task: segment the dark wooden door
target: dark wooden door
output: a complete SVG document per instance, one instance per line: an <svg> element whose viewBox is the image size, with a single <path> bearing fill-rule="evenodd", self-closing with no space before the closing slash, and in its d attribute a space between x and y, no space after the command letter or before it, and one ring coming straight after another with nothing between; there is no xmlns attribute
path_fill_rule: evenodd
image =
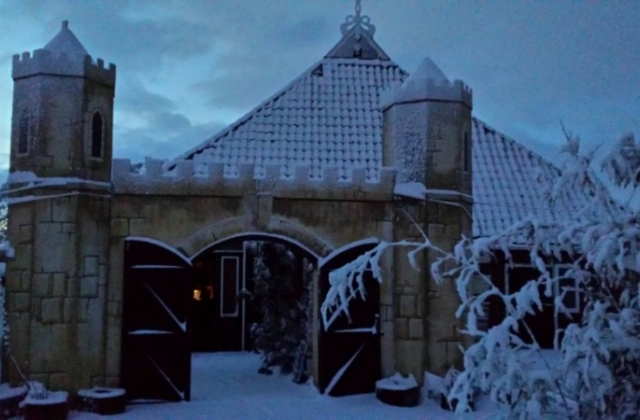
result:
<svg viewBox="0 0 640 420"><path fill-rule="evenodd" d="M191 359L191 350L188 324L190 303L192 296L192 267L190 261L176 251L158 242L142 238L130 238L125 241L123 306L123 327L121 373L122 386L126 389L128 399L183 401L190 399Z"/></svg>
<svg viewBox="0 0 640 420"><path fill-rule="evenodd" d="M553 344L556 328L555 310L553 302L553 292L550 297L545 296L545 286L540 286L539 291L540 298L542 305L542 311L535 307L535 314L526 314L523 320L532 331L535 338L539 345L543 348L553 348ZM537 279L540 275L539 271L532 267L516 267L508 270L508 292L512 293L521 289L527 283L531 280ZM531 338L522 324L518 335L526 342L532 342Z"/></svg>
<svg viewBox="0 0 640 420"><path fill-rule="evenodd" d="M319 384L321 392L334 396L350 395L375 391L375 383L381 376L381 362L379 318L380 299L379 284L367 270L364 274L364 283L366 290L366 300L357 297L351 301L349 306L350 318L342 314L326 329L322 325L319 340ZM329 273L351 261L374 246L366 245L343 252L324 264L320 270L320 304L322 303L329 289Z"/></svg>

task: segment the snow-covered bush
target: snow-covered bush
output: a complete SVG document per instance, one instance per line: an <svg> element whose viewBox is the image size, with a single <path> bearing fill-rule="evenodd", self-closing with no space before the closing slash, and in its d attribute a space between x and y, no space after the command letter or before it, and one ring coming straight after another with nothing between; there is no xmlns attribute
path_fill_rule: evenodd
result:
<svg viewBox="0 0 640 420"><path fill-rule="evenodd" d="M576 214L551 223L542 223L534 218L523 220L498 235L478 239L462 238L451 253L433 246L425 234L423 242L383 243L347 266L335 272L330 280L331 290L322 307L325 325L340 313L348 312L348 300L364 295L359 280L363 267L372 266L377 279L382 281L377 264L381 253L391 246L408 246L410 259L413 263L415 254L426 249L440 256L430 269L436 282L453 277L462 302L456 315L464 321L464 332L476 340L464 353L464 368L453 385L449 398L459 400L456 411L466 411L465 397L479 390L490 394L493 400L506 406L510 418L534 419L556 417L591 419L637 419L640 404L640 212L629 210L612 199L610 191L598 176L604 173L615 186L637 189L640 176L640 148L631 135L624 135L597 168L593 154L581 154L579 138L567 133L566 162L557 178L548 182L554 186L544 193L551 209L557 200L580 193L589 198L583 209ZM564 299L568 293L577 293L582 311L582 319L567 328L562 338L556 334L555 345L559 352L558 364L550 366L524 317L542 310L542 297L552 298L557 312L569 314ZM531 264L541 273L521 288L508 294L497 287L481 269L481 262L499 252L511 263L510 249L514 243L527 245ZM490 329L481 328L489 300L504 304L505 318ZM549 270L549 265L561 261L571 264L568 272ZM575 286L567 287L566 278L574 279ZM471 294L472 290L484 290L478 294Z"/></svg>
<svg viewBox="0 0 640 420"><path fill-rule="evenodd" d="M260 373L271 373L271 368L278 366L283 373L289 373L293 371L297 353L301 346L307 340L308 326L308 314L309 300L307 294L308 289L297 283L295 277L303 273L294 273L294 254L283 245L270 242L254 242L250 248L254 256L253 278L254 287L250 302L258 314L260 320L251 326L251 332L255 348L262 354L263 362L260 369ZM298 278L299 283L303 280Z"/></svg>

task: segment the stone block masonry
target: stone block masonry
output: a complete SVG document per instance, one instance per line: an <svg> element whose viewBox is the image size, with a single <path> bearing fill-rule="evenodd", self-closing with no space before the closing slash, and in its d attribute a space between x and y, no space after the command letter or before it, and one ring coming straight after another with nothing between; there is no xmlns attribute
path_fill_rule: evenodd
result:
<svg viewBox="0 0 640 420"><path fill-rule="evenodd" d="M51 389L64 389L72 392L94 384L96 378L105 378L105 351L106 333L104 320L107 312L106 288L99 283L106 284L110 228L109 213L103 208L110 205L110 198L78 195L64 197L18 202L9 206L9 236L17 238L16 259L7 265L7 306L11 331L9 339L13 355L20 365L28 364L30 378L38 378ZM10 363L4 363L8 368L3 371L4 379L16 383L21 379ZM58 196L49 190L36 192Z"/></svg>

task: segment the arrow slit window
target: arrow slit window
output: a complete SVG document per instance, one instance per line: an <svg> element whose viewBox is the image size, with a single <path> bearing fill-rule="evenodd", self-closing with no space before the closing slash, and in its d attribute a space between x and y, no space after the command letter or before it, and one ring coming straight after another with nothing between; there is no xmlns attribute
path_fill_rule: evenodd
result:
<svg viewBox="0 0 640 420"><path fill-rule="evenodd" d="M92 119L92 128L91 133L92 137L91 148L91 157L96 158L102 158L103 132L103 120L101 115L99 112L95 112Z"/></svg>
<svg viewBox="0 0 640 420"><path fill-rule="evenodd" d="M25 109L21 114L19 121L18 134L18 144L17 153L20 155L24 155L28 153L29 147L29 142L31 135L30 113Z"/></svg>

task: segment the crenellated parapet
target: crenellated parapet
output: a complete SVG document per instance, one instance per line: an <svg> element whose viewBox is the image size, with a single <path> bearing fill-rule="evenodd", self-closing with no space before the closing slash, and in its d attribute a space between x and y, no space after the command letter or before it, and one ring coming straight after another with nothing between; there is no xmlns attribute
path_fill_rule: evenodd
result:
<svg viewBox="0 0 640 420"><path fill-rule="evenodd" d="M415 79L409 78L403 83L396 82L381 95L381 108L383 111L395 104L408 103L429 100L427 101L461 102L469 108L473 108L472 93L472 89L460 80L455 80L451 82L447 80L421 79Z"/></svg>
<svg viewBox="0 0 640 420"><path fill-rule="evenodd" d="M164 161L147 158L144 169L138 173L132 172L130 159L114 159L112 180L115 194L141 194L148 195L157 194L242 197L248 193L268 193L278 197L297 198L316 198L356 200L392 200L396 170L392 168L381 168L375 175L364 168L354 168L343 174L339 168L324 168L321 177L312 177L309 167L296 167L289 171L280 166L261 166L250 164L232 165L214 162L195 162L191 160L174 161L168 169Z"/></svg>
<svg viewBox="0 0 640 420"><path fill-rule="evenodd" d="M25 52L21 55L17 54L13 56L12 78L15 80L40 74L45 75L74 76L87 78L111 86L115 86L116 70L116 66L112 63L107 66L105 62L101 59L93 60L90 55L71 54L64 52L54 52L44 49L37 49L33 53Z"/></svg>

